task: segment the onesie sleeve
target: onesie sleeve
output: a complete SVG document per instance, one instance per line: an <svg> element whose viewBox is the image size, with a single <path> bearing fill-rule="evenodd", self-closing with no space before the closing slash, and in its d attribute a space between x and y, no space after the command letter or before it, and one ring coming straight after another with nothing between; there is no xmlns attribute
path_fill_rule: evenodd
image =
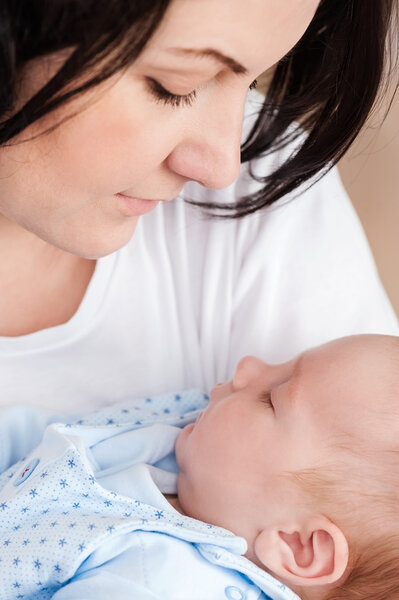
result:
<svg viewBox="0 0 399 600"><path fill-rule="evenodd" d="M52 597L52 600L116 600L162 600L161 596L156 595L150 590L139 583L135 582L130 579L126 579L106 570L106 567L102 567L92 572L73 580L55 593Z"/></svg>
<svg viewBox="0 0 399 600"><path fill-rule="evenodd" d="M52 600L133 600L166 600L151 589L146 579L148 574L145 567L145 549L142 544L141 537L137 531L117 538L113 541L105 541L80 567L73 578L62 587L52 596ZM152 577L157 576L152 572Z"/></svg>

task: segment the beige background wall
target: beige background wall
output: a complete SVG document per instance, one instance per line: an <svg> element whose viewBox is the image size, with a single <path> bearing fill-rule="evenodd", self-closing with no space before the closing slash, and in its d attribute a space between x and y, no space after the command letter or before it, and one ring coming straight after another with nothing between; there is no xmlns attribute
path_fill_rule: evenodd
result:
<svg viewBox="0 0 399 600"><path fill-rule="evenodd" d="M348 153L342 160L339 166L342 179L363 224L375 257L381 278L397 313L399 316L399 94L398 92L386 119L381 126L381 119L387 107L387 101L379 108Z"/></svg>

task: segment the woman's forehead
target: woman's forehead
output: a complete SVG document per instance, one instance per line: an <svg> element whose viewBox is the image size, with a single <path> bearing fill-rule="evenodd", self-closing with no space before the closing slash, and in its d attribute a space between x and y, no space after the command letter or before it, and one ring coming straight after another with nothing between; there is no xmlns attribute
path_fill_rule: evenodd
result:
<svg viewBox="0 0 399 600"><path fill-rule="evenodd" d="M240 0L172 0L163 21L150 42L146 51L155 54L169 52L169 48L189 48L193 49L212 48L240 62L250 71L256 71L266 60L269 64L263 67L271 66L290 50L301 37L312 19L319 3L318 0L248 0L244 2ZM191 60L197 59L194 55L187 54L185 58ZM170 56L171 60L176 59L176 54Z"/></svg>

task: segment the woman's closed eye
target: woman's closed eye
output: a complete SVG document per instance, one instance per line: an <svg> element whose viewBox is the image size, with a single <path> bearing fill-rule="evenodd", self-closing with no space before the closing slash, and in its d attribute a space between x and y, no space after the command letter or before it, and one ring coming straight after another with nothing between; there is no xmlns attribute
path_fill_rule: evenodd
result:
<svg viewBox="0 0 399 600"><path fill-rule="evenodd" d="M173 94L164 88L159 82L154 79L150 78L146 78L147 82L148 82L150 91L157 100L170 105L174 107L187 106L191 106L195 100L197 96L197 90L193 90L193 91L186 95L179 95Z"/></svg>
<svg viewBox="0 0 399 600"><path fill-rule="evenodd" d="M180 95L174 94L165 89L159 82L152 78L148 77L146 79L149 85L150 92L155 96L156 100L172 106L172 107L191 106L197 98L197 94L198 90L194 90L188 94L184 95ZM251 90L257 88L257 80L255 79L248 88Z"/></svg>

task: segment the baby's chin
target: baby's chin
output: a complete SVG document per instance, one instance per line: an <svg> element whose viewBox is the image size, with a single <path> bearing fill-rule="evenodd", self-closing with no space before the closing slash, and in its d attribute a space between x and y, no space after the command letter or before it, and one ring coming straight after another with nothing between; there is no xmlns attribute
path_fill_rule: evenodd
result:
<svg viewBox="0 0 399 600"><path fill-rule="evenodd" d="M179 473L177 483L177 494L178 500L182 513L191 518L208 523L209 522L209 515L204 512L205 507L201 506L202 503L198 501L187 479L183 473Z"/></svg>
<svg viewBox="0 0 399 600"><path fill-rule="evenodd" d="M177 495L179 503L182 509L186 515L192 517L190 509L191 508L190 503L190 496L187 492L187 487L184 474L180 471L177 477Z"/></svg>

